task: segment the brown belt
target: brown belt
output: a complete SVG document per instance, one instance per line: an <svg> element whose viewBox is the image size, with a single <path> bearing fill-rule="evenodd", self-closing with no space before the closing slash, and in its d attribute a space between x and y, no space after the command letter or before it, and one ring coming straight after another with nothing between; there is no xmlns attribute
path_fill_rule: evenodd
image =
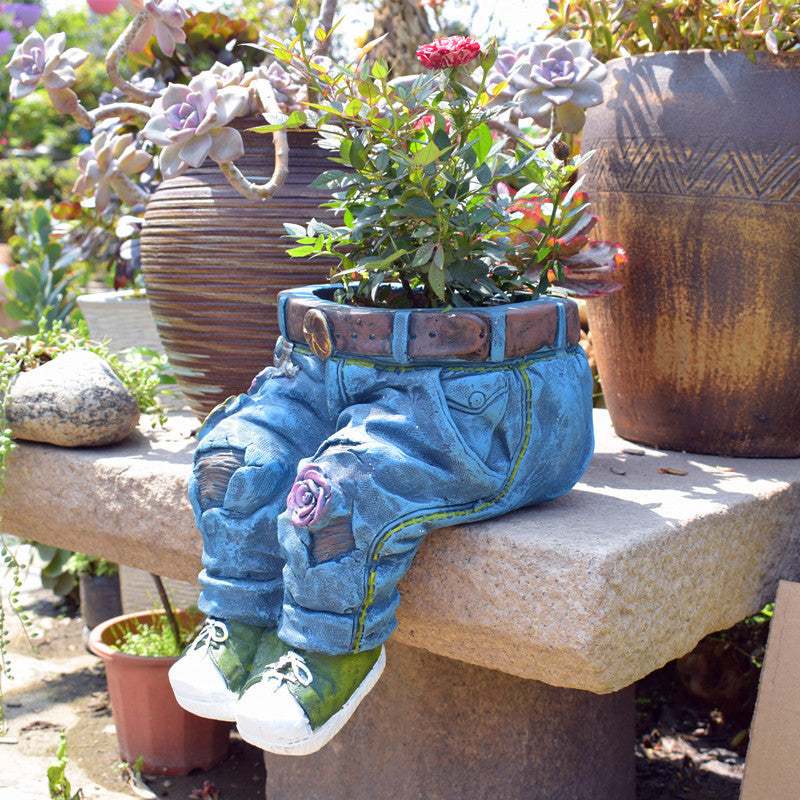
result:
<svg viewBox="0 0 800 800"><path fill-rule="evenodd" d="M279 295L282 334L294 342L307 344L318 358L325 360L332 355L356 356L407 363L436 363L452 359L471 361L498 361L524 357L542 349L577 344L580 338L579 308L573 301L548 297L532 302L487 308L474 308L445 311L434 309L394 310L354 307L321 300L309 291L290 290Z"/></svg>

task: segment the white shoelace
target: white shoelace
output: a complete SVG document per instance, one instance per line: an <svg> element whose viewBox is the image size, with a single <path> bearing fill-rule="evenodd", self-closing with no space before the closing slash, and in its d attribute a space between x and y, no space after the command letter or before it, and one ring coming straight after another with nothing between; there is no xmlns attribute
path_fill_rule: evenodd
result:
<svg viewBox="0 0 800 800"><path fill-rule="evenodd" d="M228 629L224 622L211 618L207 618L203 627L197 636L193 644L193 649L196 650L204 649L206 651L214 644L220 644L226 641L229 637Z"/></svg>
<svg viewBox="0 0 800 800"><path fill-rule="evenodd" d="M281 683L286 681L304 686L309 686L313 681L313 676L303 658L298 654L290 650L276 662L266 667L261 678L273 678Z"/></svg>

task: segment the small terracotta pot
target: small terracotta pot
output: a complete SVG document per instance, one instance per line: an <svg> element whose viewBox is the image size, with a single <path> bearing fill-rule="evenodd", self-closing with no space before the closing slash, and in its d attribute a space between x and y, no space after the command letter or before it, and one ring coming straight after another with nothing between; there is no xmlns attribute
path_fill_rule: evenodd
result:
<svg viewBox="0 0 800 800"><path fill-rule="evenodd" d="M230 723L200 718L185 711L176 702L168 680L168 670L178 659L174 657L144 657L118 652L112 646L124 631L136 627L140 622L151 623L159 616L153 612L141 612L120 616L106 621L93 629L89 641L89 649L104 660L113 716L121 759L133 765L141 756L143 772L150 774L185 775L195 769L209 770L228 757ZM203 618L198 611L195 616L177 612L193 623Z"/></svg>

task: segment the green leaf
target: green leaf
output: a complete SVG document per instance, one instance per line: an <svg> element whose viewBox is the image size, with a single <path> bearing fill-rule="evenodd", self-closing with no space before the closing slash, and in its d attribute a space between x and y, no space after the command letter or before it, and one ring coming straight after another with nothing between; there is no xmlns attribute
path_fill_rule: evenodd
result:
<svg viewBox="0 0 800 800"><path fill-rule="evenodd" d="M435 245L431 240L423 244L417 251L412 263L413 268L424 265L430 262Z"/></svg>
<svg viewBox="0 0 800 800"><path fill-rule="evenodd" d="M382 150L377 156L375 160L375 166L377 171L381 172L385 172L389 164L390 160L389 154L387 150Z"/></svg>
<svg viewBox="0 0 800 800"><path fill-rule="evenodd" d="M446 282L446 272L444 268L444 255L442 245L436 245L434 251L433 260L428 272L428 281L431 288L434 292L441 300L445 300Z"/></svg>
<svg viewBox="0 0 800 800"><path fill-rule="evenodd" d="M306 236L306 230L304 226L298 224L290 223L283 223L283 227L288 235L294 238L298 238Z"/></svg>
<svg viewBox="0 0 800 800"><path fill-rule="evenodd" d="M315 249L314 246L306 245L295 247L287 250L287 254L292 257L304 257L314 253Z"/></svg>
<svg viewBox="0 0 800 800"><path fill-rule="evenodd" d="M288 117L285 123L287 128L298 128L304 126L307 119L306 114L302 111L293 111Z"/></svg>
<svg viewBox="0 0 800 800"><path fill-rule="evenodd" d="M371 71L373 77L378 80L384 80L388 75L388 69L385 63L379 60L373 64Z"/></svg>
<svg viewBox="0 0 800 800"><path fill-rule="evenodd" d="M367 154L364 146L360 139L353 139L349 154L349 163L357 170L361 170L366 166L367 160Z"/></svg>
<svg viewBox="0 0 800 800"><path fill-rule="evenodd" d="M490 128L483 122L475 131L474 136L470 141L471 146L477 157L476 164L482 164L491 150L493 143L492 134Z"/></svg>
<svg viewBox="0 0 800 800"><path fill-rule="evenodd" d="M426 218L435 216L437 210L428 199L420 195L412 195L402 200L402 206L399 212L402 215L417 218Z"/></svg>
<svg viewBox="0 0 800 800"><path fill-rule="evenodd" d="M23 270L18 270L13 273L13 279L14 289L21 298L25 300L31 300L37 296L39 292L39 285L30 272Z"/></svg>
<svg viewBox="0 0 800 800"><path fill-rule="evenodd" d="M413 155L412 159L415 165L422 167L429 165L436 161L441 154L441 152L434 142L430 142L418 151L418 152Z"/></svg>
<svg viewBox="0 0 800 800"><path fill-rule="evenodd" d="M449 149L452 145L452 141L444 129L439 129L434 132L433 140L437 147L443 152Z"/></svg>
<svg viewBox="0 0 800 800"><path fill-rule="evenodd" d="M363 102L358 98L354 96L347 104L344 110L346 114L352 117L357 117L363 106Z"/></svg>

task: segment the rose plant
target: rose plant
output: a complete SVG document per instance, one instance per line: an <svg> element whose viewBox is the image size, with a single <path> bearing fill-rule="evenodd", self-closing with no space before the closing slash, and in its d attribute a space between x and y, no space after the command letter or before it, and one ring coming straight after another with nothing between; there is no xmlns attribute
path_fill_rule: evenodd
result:
<svg viewBox="0 0 800 800"><path fill-rule="evenodd" d="M605 72L585 41L555 41L530 45L515 51L482 45L473 37L453 36L420 46L417 56L429 72L415 78L391 78L385 63L368 61L369 44L353 65L335 64L325 57L332 31L319 28L313 51L308 51L302 37L307 24L299 14L295 19L296 38L287 45L267 38L265 52L272 60L245 71L242 62L217 63L182 84L147 85L119 74L123 55L142 52L154 38L167 57L185 40L188 15L178 0L124 0L124 7L135 16L109 52L105 63L118 95L89 112L74 92L75 71L88 57L83 50L67 47L63 33L44 38L34 29L16 49L8 64L14 100L43 87L55 106L95 132L92 141L79 156L76 191L91 198L99 215L117 198L135 210L148 202L155 165L163 177L175 177L211 157L237 190L251 199L272 196L288 172L286 129L311 125L344 169L327 171L316 183L334 194L327 206L342 214L342 225L332 226L315 221L289 230L300 241L290 252L294 256L336 255L342 266L332 277L344 285L338 299L365 304L456 306L511 302L520 291L535 295L560 284L566 292L565 270L611 274L621 251L616 245L592 250L604 259L575 260L573 240L567 264L563 233L585 209L585 201L574 203L580 160L565 157L565 141L581 129L584 108L602 102L601 82ZM266 115L275 141L275 168L270 181L256 186L234 164L244 151L241 134L230 124L236 117ZM533 236L519 237L520 201L533 199L549 210ZM536 140L519 126L525 124L542 128ZM514 197L503 188L510 183L517 191Z"/></svg>
<svg viewBox="0 0 800 800"><path fill-rule="evenodd" d="M603 101L599 83L605 71L584 42L552 44L499 53L494 43L484 47L473 37L448 37L420 47L417 55L429 72L413 78L392 79L385 64L366 59L370 44L351 65L337 65L307 49L303 39L306 22L299 14L295 20L297 36L290 45L267 39L266 50L310 90L303 110L275 118L262 132L313 125L319 132L322 146L332 151L331 160L344 167L323 173L314 184L333 194L326 206L341 214L340 226L313 220L306 226L285 225L298 244L288 252L295 257L335 256L342 265L330 276L343 287L336 292L339 302L396 307L457 307L506 303L559 288L566 294L594 282L592 293L619 288L609 279L623 254L619 245L594 243L582 258L578 252L588 244L588 199L577 191L579 158L571 159L559 137L579 130L584 108ZM535 140L513 123L531 116L545 131ZM530 201L544 212L534 219L526 210ZM328 34L318 30L314 41L324 42ZM507 185L518 187L513 196Z"/></svg>

